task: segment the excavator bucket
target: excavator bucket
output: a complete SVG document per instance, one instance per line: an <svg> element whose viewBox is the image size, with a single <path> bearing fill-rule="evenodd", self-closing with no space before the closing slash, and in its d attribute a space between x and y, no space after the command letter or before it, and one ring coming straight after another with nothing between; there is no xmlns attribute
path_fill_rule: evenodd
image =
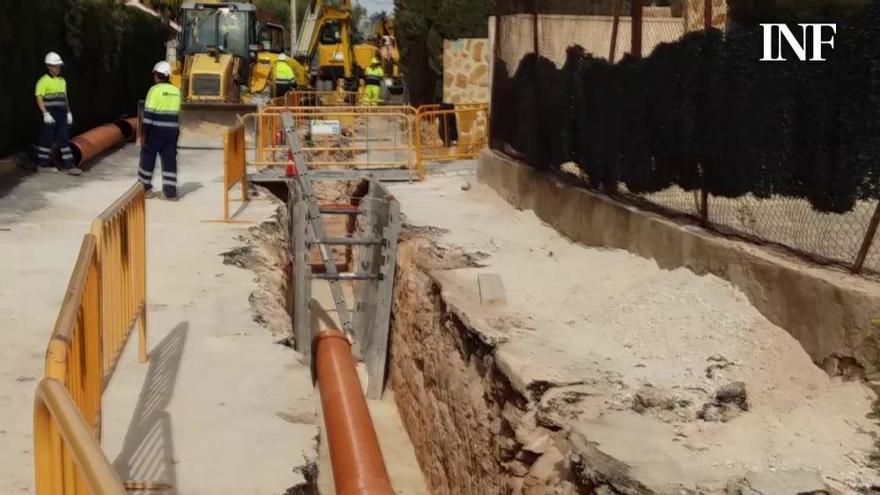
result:
<svg viewBox="0 0 880 495"><path fill-rule="evenodd" d="M225 103L193 103L183 103L180 116L181 134L179 147L186 149L222 149L224 132L227 128L240 122L240 118L249 113L257 112L257 104Z"/></svg>

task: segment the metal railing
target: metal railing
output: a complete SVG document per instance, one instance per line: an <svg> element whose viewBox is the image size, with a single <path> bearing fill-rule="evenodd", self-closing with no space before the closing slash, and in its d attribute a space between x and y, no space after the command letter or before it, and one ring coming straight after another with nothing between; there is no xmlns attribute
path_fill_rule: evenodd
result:
<svg viewBox="0 0 880 495"><path fill-rule="evenodd" d="M488 146L489 114L487 104L461 104L452 109L441 109L440 105L426 105L418 109L416 129L417 168L421 179L425 175L424 161L444 161L475 158L484 147Z"/></svg>
<svg viewBox="0 0 880 495"><path fill-rule="evenodd" d="M102 411L101 395L134 327L139 329L139 361L146 362L146 256L145 193L142 185L136 184L93 221L90 233L85 236L46 353L46 379L37 387L34 424L37 494L117 494L125 491L100 449Z"/></svg>
<svg viewBox="0 0 880 495"><path fill-rule="evenodd" d="M138 326L139 346L138 354L140 362L147 362L146 339L146 238L145 192L141 184L135 184L92 222L91 231L96 238L98 259L101 275L101 325L104 371L105 376L111 373L135 324Z"/></svg>
<svg viewBox="0 0 880 495"><path fill-rule="evenodd" d="M359 169L400 169L414 171L417 160L415 145L415 108L409 106L347 107L267 107L255 114L249 114L244 117L244 125L253 131L254 154L248 158L247 163L261 168L285 166L289 163L288 150L284 141L284 126L281 120L281 112L288 112L292 115L310 166L316 169L326 168Z"/></svg>
<svg viewBox="0 0 880 495"><path fill-rule="evenodd" d="M55 379L66 386L75 404L96 438L100 438L101 424L101 398L104 376L104 366L102 355L100 274L96 244L96 236L88 233L84 238L53 333L50 338L46 355L46 377Z"/></svg>
<svg viewBox="0 0 880 495"><path fill-rule="evenodd" d="M232 219L230 211L230 192L236 185L240 185L241 201L246 202L249 196L248 189L246 153L246 130L244 124L239 124L228 129L224 137L224 188L223 192L224 204L224 222Z"/></svg>
<svg viewBox="0 0 880 495"><path fill-rule="evenodd" d="M269 106L280 107L310 107L327 106L331 107L348 106L356 106L360 104L360 101L358 92L333 90L334 91L307 91L296 90L287 92L284 96L273 98L269 101Z"/></svg>
<svg viewBox="0 0 880 495"><path fill-rule="evenodd" d="M103 452L98 442L63 384L52 378L44 378L36 389L34 413L35 479L37 494L66 495L123 495L127 493L122 482Z"/></svg>

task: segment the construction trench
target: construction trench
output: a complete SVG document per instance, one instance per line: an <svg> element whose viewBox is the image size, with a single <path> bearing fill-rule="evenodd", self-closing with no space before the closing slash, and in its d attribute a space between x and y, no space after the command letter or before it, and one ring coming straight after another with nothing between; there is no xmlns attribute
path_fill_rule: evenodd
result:
<svg viewBox="0 0 880 495"><path fill-rule="evenodd" d="M880 294L875 282L813 265L771 249L721 237L594 194L569 177L540 173L493 151L484 151L479 160L444 164L424 181L314 180L327 238L336 239L329 252L337 271L385 275L341 283L354 315L383 326L362 308L377 304L379 287L393 289L385 303L389 316L384 359L374 359L384 337L365 339L355 325L352 346L337 331L345 327L326 281L327 270L315 245L296 257L305 227L295 219L303 213L292 178L261 184L257 226L241 229L237 247L223 253L223 263L255 272L255 288L248 296L251 319L269 330L281 353L311 367L323 405L299 397L297 407L278 410L274 417L303 431L319 430L315 451L295 471L305 481L285 488L288 494L333 493L467 494L670 493L874 493L879 485L875 386L878 342L872 325ZM296 287L305 266L316 277L308 282L308 313L297 310ZM122 428L128 421L124 408L108 407L107 427ZM395 221L400 228L394 239L356 243L352 239L384 234ZM395 245L392 272L380 259ZM327 368L334 368L335 385L320 382ZM217 178L205 158L205 184ZM204 158L217 155L205 150L185 152ZM132 383L125 368L120 383ZM236 326L235 339L249 335Z"/></svg>
<svg viewBox="0 0 880 495"><path fill-rule="evenodd" d="M800 316L832 293L839 311L860 314L870 310L880 293L870 284L738 242L706 235L629 207L576 200L593 211L574 213L572 196L586 193L562 182L528 176L535 173L488 152L482 156L478 181L473 163L418 184L392 183L382 185L401 203L403 226L398 247L391 316L385 400L368 400L374 416L378 404L394 401L392 426L376 425L379 441L395 493L477 494L509 493L867 493L880 484L875 462L873 394L859 345L870 331L854 319L837 325L846 336L826 333L838 309L810 321ZM276 220L252 230L254 246L271 240L276 258L264 270L285 266L285 278L275 273L250 300L261 320L286 322L278 342L294 347L293 314L290 207L280 207ZM370 186L367 181L336 182L317 187L322 204L358 204ZM314 288L327 282L314 279L313 332L340 326L330 296ZM311 489L332 494L331 466L323 433ZM331 215L327 235L352 236L357 224L345 215ZM335 246L334 258L341 271L352 269L352 246ZM551 210L568 212L551 226L538 218ZM489 301L483 275L501 277ZM629 237L635 221L652 236ZM358 371L365 393L370 379L362 364ZM318 268L321 259L313 249L308 264ZM732 260L727 269L707 259ZM604 228L605 240L591 238ZM606 224L624 220L617 229Z"/></svg>

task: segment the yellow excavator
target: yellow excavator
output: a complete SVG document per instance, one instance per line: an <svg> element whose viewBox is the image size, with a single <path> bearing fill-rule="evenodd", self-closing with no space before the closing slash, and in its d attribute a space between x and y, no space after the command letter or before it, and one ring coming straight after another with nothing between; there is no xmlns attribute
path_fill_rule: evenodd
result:
<svg viewBox="0 0 880 495"><path fill-rule="evenodd" d="M355 43L353 39L351 0L341 0L331 5L327 0L310 0L298 37L297 44L293 49L293 55L303 65L309 68L310 81L317 90L332 90L338 79L345 79L350 89L357 89L359 76L366 70L372 58L377 57L383 60L386 73L386 86L391 94L402 94L403 86L400 78L399 55L393 35L393 23L382 22L382 29L374 28L371 34L374 39L361 43Z"/></svg>

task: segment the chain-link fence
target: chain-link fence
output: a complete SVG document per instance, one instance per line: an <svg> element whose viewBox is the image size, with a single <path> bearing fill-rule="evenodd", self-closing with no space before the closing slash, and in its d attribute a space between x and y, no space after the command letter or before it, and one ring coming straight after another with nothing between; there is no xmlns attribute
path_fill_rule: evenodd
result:
<svg viewBox="0 0 880 495"><path fill-rule="evenodd" d="M683 216L722 233L784 247L820 262L844 266L856 272L880 273L880 242L873 242L880 213L880 162L880 59L880 7L867 0L846 2L846 8L801 13L792 1L756 14L728 0L633 0L549 1L500 0L497 7L493 85L491 146L535 167L576 173L592 188L671 216ZM789 23L798 34L797 22L834 22L838 26L835 48L825 63L762 63L762 31L757 21Z"/></svg>

